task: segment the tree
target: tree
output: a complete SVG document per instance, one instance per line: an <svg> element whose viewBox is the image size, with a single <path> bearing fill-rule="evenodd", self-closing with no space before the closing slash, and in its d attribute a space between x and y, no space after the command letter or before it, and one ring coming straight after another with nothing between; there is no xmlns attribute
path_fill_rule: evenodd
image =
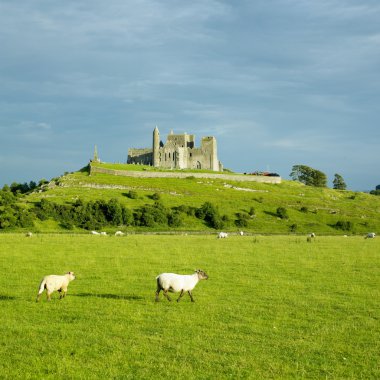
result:
<svg viewBox="0 0 380 380"><path fill-rule="evenodd" d="M217 229L223 228L224 224L222 219L217 209L214 205L209 202L205 202L201 207L197 209L195 214L197 218L202 219L211 227Z"/></svg>
<svg viewBox="0 0 380 380"><path fill-rule="evenodd" d="M322 187L327 187L327 179L326 175L322 172L316 169L314 169L305 165L295 165L292 167L292 171L289 176L294 180L296 180L309 186Z"/></svg>
<svg viewBox="0 0 380 380"><path fill-rule="evenodd" d="M346 190L346 184L342 176L336 173L335 175L334 173L333 187L334 189L341 190Z"/></svg>

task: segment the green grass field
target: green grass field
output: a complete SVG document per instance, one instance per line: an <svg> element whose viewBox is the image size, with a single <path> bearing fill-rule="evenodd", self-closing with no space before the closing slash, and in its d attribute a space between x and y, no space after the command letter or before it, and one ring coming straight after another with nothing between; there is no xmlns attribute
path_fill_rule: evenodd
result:
<svg viewBox="0 0 380 380"><path fill-rule="evenodd" d="M305 238L290 236L232 236L227 239L217 239L213 236L197 236L131 235L122 237L58 234L38 234L28 239L21 234L0 234L0 319L0 377L6 379L168 379L252 379L279 378L380 379L379 357L380 347L380 240L360 237L319 237L310 244ZM164 271L187 274L198 268L205 269L210 279L199 283L193 293L196 302L192 303L186 294L179 304L162 299L158 304L154 302L155 276ZM39 282L45 274L62 274L70 269L76 273L77 279L70 284L67 297L61 301L55 292L50 303L43 297L40 303L35 302Z"/></svg>

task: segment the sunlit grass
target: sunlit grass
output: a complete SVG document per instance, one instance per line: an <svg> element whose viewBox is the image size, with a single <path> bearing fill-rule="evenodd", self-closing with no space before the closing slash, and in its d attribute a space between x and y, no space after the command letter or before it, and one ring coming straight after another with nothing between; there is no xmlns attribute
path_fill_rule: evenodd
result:
<svg viewBox="0 0 380 380"><path fill-rule="evenodd" d="M239 228L235 225L236 213L248 213L252 207L256 214L248 220L248 225L243 229L255 233L278 233L283 234L292 233L303 234L311 232L328 235L361 234L380 230L380 198L373 195L306 186L292 181L284 181L279 185L251 182L237 182L218 179L194 178L190 175L186 178L151 178L127 177L102 174L96 174L89 176L87 172L80 171L59 178L59 185L42 192L36 192L27 196L24 201L31 206L42 198L58 203L71 203L79 198L84 201L107 200L115 198L133 211L146 204L153 204L152 194L158 193L164 206L169 208L183 205L199 208L204 202L211 202L218 208L221 215L225 215L228 219L224 229L235 233ZM192 230L205 231L210 230L205 224L194 218L187 218L185 223L178 230ZM349 231L344 231L333 228L337 221L350 221L354 227ZM275 215L278 207L286 208L289 219L280 219ZM44 223L36 225L36 231L53 231ZM127 193L132 190L138 193L137 199L130 199ZM157 230L168 229L168 226L157 226ZM129 165L134 167L140 165Z"/></svg>
<svg viewBox="0 0 380 380"><path fill-rule="evenodd" d="M83 235L37 235L27 238L20 234L1 234L0 239L0 300L0 372L2 378L13 379L36 378L173 378L177 379L264 378L374 378L380 377L378 358L380 336L379 311L380 264L378 239L366 240L361 237L319 237L310 244L304 238L289 236L235 236L222 240L212 236L144 236L106 237ZM185 295L180 303L154 302L155 276L164 271L189 273L198 268L203 268L211 278L199 283L194 291L194 305ZM78 276L70 285L66 299L60 301L56 293L49 304L44 297L37 305L35 298L40 279L47 274L61 274L72 269Z"/></svg>

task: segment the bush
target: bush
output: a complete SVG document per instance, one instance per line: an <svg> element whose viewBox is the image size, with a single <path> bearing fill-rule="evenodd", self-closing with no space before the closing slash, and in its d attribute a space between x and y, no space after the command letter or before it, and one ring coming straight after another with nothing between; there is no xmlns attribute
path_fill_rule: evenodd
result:
<svg viewBox="0 0 380 380"><path fill-rule="evenodd" d="M135 224L140 226L153 227L157 225L168 225L168 216L169 212L161 203L157 202L153 205L146 205L141 208L135 212L134 217Z"/></svg>
<svg viewBox="0 0 380 380"><path fill-rule="evenodd" d="M279 218L284 219L288 219L287 210L283 207L278 207L276 211L276 214Z"/></svg>
<svg viewBox="0 0 380 380"><path fill-rule="evenodd" d="M346 231L351 231L353 228L353 223L350 221L337 221L335 225L333 226L337 229L343 230Z"/></svg>
<svg viewBox="0 0 380 380"><path fill-rule="evenodd" d="M207 225L215 229L219 229L223 228L224 224L224 223L218 211L214 205L209 202L205 202L200 208L196 209L195 214L196 217L205 221Z"/></svg>
<svg viewBox="0 0 380 380"><path fill-rule="evenodd" d="M151 196L151 200L152 199L156 201L160 200L160 195L161 194L155 193Z"/></svg>
<svg viewBox="0 0 380 380"><path fill-rule="evenodd" d="M244 213L236 213L237 219L235 221L235 225L238 227L247 227L248 225L249 215Z"/></svg>
<svg viewBox="0 0 380 380"><path fill-rule="evenodd" d="M168 215L168 225L171 227L180 227L183 223L183 219L181 213L174 211Z"/></svg>
<svg viewBox="0 0 380 380"><path fill-rule="evenodd" d="M135 191L131 190L126 194L128 198L133 199L137 199L138 197L138 193Z"/></svg>
<svg viewBox="0 0 380 380"><path fill-rule="evenodd" d="M304 207L301 207L300 212L307 213L308 212L308 208L306 206L302 206Z"/></svg>

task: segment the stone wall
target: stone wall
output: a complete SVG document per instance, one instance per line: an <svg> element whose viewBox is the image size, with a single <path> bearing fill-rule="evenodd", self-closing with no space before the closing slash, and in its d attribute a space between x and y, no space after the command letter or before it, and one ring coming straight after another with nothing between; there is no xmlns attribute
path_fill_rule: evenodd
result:
<svg viewBox="0 0 380 380"><path fill-rule="evenodd" d="M204 173L180 172L177 171L173 172L138 171L120 170L116 170L112 169L102 168L90 165L90 175L98 173L120 176L134 177L143 178L183 178L192 177L199 178L218 179L234 181L247 182L257 182L264 183L277 184L281 183L281 177L271 177L265 176L245 175L224 174Z"/></svg>

